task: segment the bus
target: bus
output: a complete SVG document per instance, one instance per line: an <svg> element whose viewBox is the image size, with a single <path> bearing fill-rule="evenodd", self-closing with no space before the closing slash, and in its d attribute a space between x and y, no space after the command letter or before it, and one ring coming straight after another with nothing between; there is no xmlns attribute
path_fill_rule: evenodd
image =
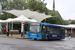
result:
<svg viewBox="0 0 75 50"><path fill-rule="evenodd" d="M45 23L37 22L31 22L28 24L27 33L27 38L33 38L35 40L39 39L43 40L56 39L64 39L65 37L65 27L57 25Z"/></svg>

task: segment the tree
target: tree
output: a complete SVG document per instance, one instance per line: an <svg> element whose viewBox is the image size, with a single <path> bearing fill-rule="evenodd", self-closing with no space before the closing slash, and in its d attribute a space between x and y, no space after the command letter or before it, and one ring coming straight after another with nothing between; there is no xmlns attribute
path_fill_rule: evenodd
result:
<svg viewBox="0 0 75 50"><path fill-rule="evenodd" d="M75 20L73 22L72 20L70 24L75 24Z"/></svg>
<svg viewBox="0 0 75 50"><path fill-rule="evenodd" d="M7 2L6 5L5 5L7 9L11 9L9 10L14 9L27 9L28 8L27 4L25 0L15 0L12 2L11 0L8 4Z"/></svg>
<svg viewBox="0 0 75 50"><path fill-rule="evenodd" d="M62 19L58 17L50 17L52 18L48 18L46 19L47 23L54 24L66 25L68 23L66 22Z"/></svg>
<svg viewBox="0 0 75 50"><path fill-rule="evenodd" d="M15 18L17 17L13 15L5 12L2 12L5 14L1 15L0 14L0 19L5 20L9 18Z"/></svg>
<svg viewBox="0 0 75 50"><path fill-rule="evenodd" d="M54 17L47 18L46 21L47 23L54 24L66 25L69 24L61 18L58 14L50 10L49 10L47 14L49 15L49 14ZM44 21L45 20L41 21L44 22Z"/></svg>
<svg viewBox="0 0 75 50"><path fill-rule="evenodd" d="M28 6L30 10L34 11L45 12L45 8L47 7L45 7L43 2L38 1L34 0L30 0L28 3Z"/></svg>
<svg viewBox="0 0 75 50"><path fill-rule="evenodd" d="M8 0L4 0L0 1L4 4L2 4L2 8L3 10L7 10L18 9L27 9L28 8L27 4L25 0L16 0L12 1L14 0L10 1L12 0L6 1ZM13 18L17 17L9 13L3 12L5 14L1 15L0 14L0 19L4 20L9 18Z"/></svg>

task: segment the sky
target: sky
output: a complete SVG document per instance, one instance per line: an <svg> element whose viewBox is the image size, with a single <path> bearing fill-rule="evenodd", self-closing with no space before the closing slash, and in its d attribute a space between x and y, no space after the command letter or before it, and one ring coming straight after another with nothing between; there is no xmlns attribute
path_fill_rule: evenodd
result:
<svg viewBox="0 0 75 50"><path fill-rule="evenodd" d="M55 0L55 9L57 12L58 10L61 16L64 20L70 20L68 19L75 20L75 0ZM53 0L45 0L45 3L47 3L47 8L51 10L53 10Z"/></svg>

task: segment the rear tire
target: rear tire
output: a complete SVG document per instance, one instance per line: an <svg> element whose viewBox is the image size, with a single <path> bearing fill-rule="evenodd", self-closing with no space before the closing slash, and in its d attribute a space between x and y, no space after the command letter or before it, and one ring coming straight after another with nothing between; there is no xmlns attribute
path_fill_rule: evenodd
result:
<svg viewBox="0 0 75 50"><path fill-rule="evenodd" d="M38 39L33 39L36 40Z"/></svg>
<svg viewBox="0 0 75 50"><path fill-rule="evenodd" d="M47 36L47 40L49 40L49 36Z"/></svg>
<svg viewBox="0 0 75 50"><path fill-rule="evenodd" d="M63 39L62 38L61 35L59 40Z"/></svg>

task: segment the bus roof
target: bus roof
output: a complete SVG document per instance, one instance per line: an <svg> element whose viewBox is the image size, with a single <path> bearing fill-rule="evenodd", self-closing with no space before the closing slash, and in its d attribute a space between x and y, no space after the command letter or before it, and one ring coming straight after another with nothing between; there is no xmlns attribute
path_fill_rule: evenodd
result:
<svg viewBox="0 0 75 50"><path fill-rule="evenodd" d="M47 23L35 22L29 22L32 23L41 23L42 25L49 26L53 26L55 27L66 28L60 25L52 24Z"/></svg>

